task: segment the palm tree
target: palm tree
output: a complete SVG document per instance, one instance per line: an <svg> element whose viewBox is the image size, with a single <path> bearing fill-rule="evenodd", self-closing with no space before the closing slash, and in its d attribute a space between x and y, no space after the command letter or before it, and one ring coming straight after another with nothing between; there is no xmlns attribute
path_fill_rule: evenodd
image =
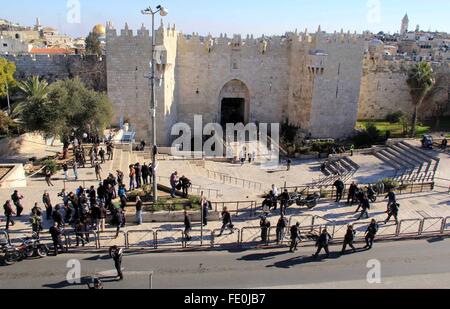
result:
<svg viewBox="0 0 450 309"><path fill-rule="evenodd" d="M411 137L415 137L416 133L417 122L418 114L418 110L422 104L425 98L429 92L433 87L435 83L435 79L433 70L430 64L426 62L419 62L410 69L408 76L407 83L410 89L410 93L414 107L414 110L412 118Z"/></svg>
<svg viewBox="0 0 450 309"><path fill-rule="evenodd" d="M26 105L31 104L41 104L47 101L48 97L48 83L44 80L41 81L37 75L23 82L18 83L18 87L20 91L20 98L18 102L13 106L12 117L15 119L19 119Z"/></svg>

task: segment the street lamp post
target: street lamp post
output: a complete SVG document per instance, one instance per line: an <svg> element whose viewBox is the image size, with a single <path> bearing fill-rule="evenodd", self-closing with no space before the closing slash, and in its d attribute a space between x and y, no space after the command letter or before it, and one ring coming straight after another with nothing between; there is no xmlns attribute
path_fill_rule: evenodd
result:
<svg viewBox="0 0 450 309"><path fill-rule="evenodd" d="M155 28L155 16L158 12L161 16L165 16L169 13L165 8L160 5L159 4L154 12L151 7L141 11L143 15L151 15L152 19L152 28L151 32L152 42L151 74L150 78L151 82L151 93L150 110L150 114L152 121L152 130L153 128L152 137L152 166L153 174L152 172L153 184L153 201L157 202L158 199L157 194L157 154L157 146L156 123L156 111L157 105L156 101L155 84L155 51L156 47Z"/></svg>

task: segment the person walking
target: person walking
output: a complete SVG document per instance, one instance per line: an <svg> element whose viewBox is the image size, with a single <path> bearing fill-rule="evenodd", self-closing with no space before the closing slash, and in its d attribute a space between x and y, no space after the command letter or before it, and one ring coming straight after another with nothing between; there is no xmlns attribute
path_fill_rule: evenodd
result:
<svg viewBox="0 0 450 309"><path fill-rule="evenodd" d="M79 243L81 239L82 245L84 247L86 243L89 243L89 234L87 231L87 227L85 223L80 220L77 220L75 227L76 243L76 247L79 247Z"/></svg>
<svg viewBox="0 0 450 309"><path fill-rule="evenodd" d="M295 226L294 224L290 229L290 237L291 241L290 248L290 252L292 253L295 251L297 251L298 242L300 241L300 232L299 227L300 229L300 224L298 221Z"/></svg>
<svg viewBox="0 0 450 309"><path fill-rule="evenodd" d="M102 181L102 179L101 175L102 169L101 165L98 162L94 164L94 168L96 176L96 178L98 181Z"/></svg>
<svg viewBox="0 0 450 309"><path fill-rule="evenodd" d="M396 203L391 203L389 206L389 210L387 219L384 221L384 225L385 224L390 221L391 217L394 217L395 221L395 224L398 225L399 223L398 218L398 214L400 205L399 204L395 202Z"/></svg>
<svg viewBox="0 0 450 309"><path fill-rule="evenodd" d="M36 213L32 213L29 219L29 221L32 227L32 233L36 235L37 238L39 238L39 235L42 229L42 218Z"/></svg>
<svg viewBox="0 0 450 309"><path fill-rule="evenodd" d="M261 235L261 240L263 244L268 244L268 239L269 229L271 225L270 221L267 220L267 217L263 216L262 216L260 221Z"/></svg>
<svg viewBox="0 0 450 309"><path fill-rule="evenodd" d="M385 196L385 200L387 197L388 201L387 208L387 213L391 212L390 211L390 206L397 203L396 199L396 195L392 188L390 188L387 195Z"/></svg>
<svg viewBox="0 0 450 309"><path fill-rule="evenodd" d="M189 241L193 238L190 235L190 233L192 229L192 225L190 217L187 212L188 211L184 211L184 228L185 226L184 233L185 241Z"/></svg>
<svg viewBox="0 0 450 309"><path fill-rule="evenodd" d="M42 201L46 210L46 217L47 221L51 219L52 219L53 208L52 205L49 195L50 194L46 191L45 191L42 197Z"/></svg>
<svg viewBox="0 0 450 309"><path fill-rule="evenodd" d="M345 185L341 178L339 178L339 179L335 181L333 185L336 189L336 198L335 202L338 203L342 200L343 190L344 192Z"/></svg>
<svg viewBox="0 0 450 309"><path fill-rule="evenodd" d="M143 205L140 197L138 195L136 198L136 221L137 225L142 225L143 221L142 214L142 205Z"/></svg>
<svg viewBox="0 0 450 309"><path fill-rule="evenodd" d="M276 228L276 242L278 246L284 240L285 232L286 228L288 224L287 219L282 215L281 215L277 223Z"/></svg>
<svg viewBox="0 0 450 309"><path fill-rule="evenodd" d="M330 234L328 232L326 228L323 230L316 243L316 247L318 248L316 252L313 256L313 257L317 258L322 249L324 249L326 253L325 259L326 258L328 258L330 254L329 249L329 244L332 238Z"/></svg>
<svg viewBox="0 0 450 309"><path fill-rule="evenodd" d="M21 201L24 198L23 195L19 194L18 190L15 190L13 194L11 195L11 199L14 204L16 208L16 217L21 217L22 212L24 208L23 207Z"/></svg>
<svg viewBox="0 0 450 309"><path fill-rule="evenodd" d="M59 255L58 254L58 249L61 249L61 252L64 252L64 248L61 239L61 231L58 227L56 222L55 221L52 227L51 227L49 231L51 235L53 243L55 256Z"/></svg>
<svg viewBox="0 0 450 309"><path fill-rule="evenodd" d="M51 170L48 168L46 168L45 176L45 180L48 186L51 187L49 186L54 186L54 185L51 180L52 174Z"/></svg>
<svg viewBox="0 0 450 309"><path fill-rule="evenodd" d="M352 225L348 225L346 234L344 238L343 248L342 249L342 253L345 253L347 246L347 245L351 247L349 248L352 248L353 252L356 252L354 245L353 245L356 233Z"/></svg>
<svg viewBox="0 0 450 309"><path fill-rule="evenodd" d="M9 229L9 225L14 226L15 223L12 217L15 213L12 207L11 202L10 200L7 200L3 206L4 210L4 214L6 218L6 225L5 230L8 231Z"/></svg>
<svg viewBox="0 0 450 309"><path fill-rule="evenodd" d="M366 216L367 220L369 218L369 214L368 211L370 208L370 202L366 194L365 193L363 199L362 197L361 205L360 205L362 209L361 213L357 220L359 220L364 216Z"/></svg>
<svg viewBox="0 0 450 309"><path fill-rule="evenodd" d="M349 192L348 196L347 203L348 204L351 206L355 203L356 199L356 194L358 190L358 187L355 182L352 182L351 186L350 184Z"/></svg>
<svg viewBox="0 0 450 309"><path fill-rule="evenodd" d="M117 276L119 281L122 281L124 278L121 265L122 265L123 255L123 248L119 248L117 245L110 247L109 252L109 256L113 259L115 268L117 272Z"/></svg>
<svg viewBox="0 0 450 309"><path fill-rule="evenodd" d="M233 235L234 231L234 229L233 231L234 226L232 223L231 215L227 208L228 207L224 207L222 213L221 212L222 218L222 225L220 233L218 236L218 237L222 236L222 235L226 228L228 228Z"/></svg>
<svg viewBox="0 0 450 309"><path fill-rule="evenodd" d="M292 161L289 157L287 160L287 171L289 172L291 168L292 162Z"/></svg>
<svg viewBox="0 0 450 309"><path fill-rule="evenodd" d="M372 248L375 237L378 232L379 226L375 219L372 219L372 220L366 231L365 235L366 247L365 245L364 249L370 249Z"/></svg>
<svg viewBox="0 0 450 309"><path fill-rule="evenodd" d="M172 173L170 177L171 193L170 193L172 198L175 198L176 189L178 182L178 177L177 179L178 172L176 171L173 173Z"/></svg>

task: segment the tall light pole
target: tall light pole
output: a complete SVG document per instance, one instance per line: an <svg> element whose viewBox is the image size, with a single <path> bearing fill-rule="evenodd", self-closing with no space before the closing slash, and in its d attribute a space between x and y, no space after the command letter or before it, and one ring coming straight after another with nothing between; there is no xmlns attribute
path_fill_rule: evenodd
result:
<svg viewBox="0 0 450 309"><path fill-rule="evenodd" d="M144 15L151 15L152 19L152 28L151 32L152 44L151 72L150 81L151 79L151 93L150 110L150 114L152 121L152 137L152 166L153 174L152 172L153 182L153 201L157 202L158 198L157 193L157 146L156 123L156 111L157 105L156 101L155 84L155 51L156 47L155 28L155 15L158 13L163 17L167 15L168 11L160 5L158 5L155 11L150 7L140 12Z"/></svg>

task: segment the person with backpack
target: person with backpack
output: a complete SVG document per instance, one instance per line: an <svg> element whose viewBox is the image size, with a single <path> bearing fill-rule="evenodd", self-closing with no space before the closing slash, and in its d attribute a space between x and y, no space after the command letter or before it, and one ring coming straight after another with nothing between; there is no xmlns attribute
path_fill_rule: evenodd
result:
<svg viewBox="0 0 450 309"><path fill-rule="evenodd" d="M16 213L13 210L10 200L7 200L3 207L4 209L4 214L6 218L6 225L5 230L8 231L9 229L9 225L14 226L15 222L14 222L11 217Z"/></svg>
<svg viewBox="0 0 450 309"><path fill-rule="evenodd" d="M322 249L324 249L326 253L325 259L326 258L328 258L330 254L329 249L329 244L332 238L330 234L328 232L326 228L323 230L316 243L316 247L318 248L316 252L313 256L313 257L317 258Z"/></svg>
<svg viewBox="0 0 450 309"><path fill-rule="evenodd" d="M365 235L366 247L365 245L364 249L370 249L372 248L375 237L378 232L379 226L375 219L372 219L372 220L366 231Z"/></svg>
<svg viewBox="0 0 450 309"><path fill-rule="evenodd" d="M343 253L346 251L347 245L351 247L349 248L352 248L353 252L356 252L356 249L353 244L354 242L356 232L355 231L352 225L348 225L347 231L345 236L344 238L344 242L342 250L342 254Z"/></svg>
<svg viewBox="0 0 450 309"><path fill-rule="evenodd" d="M396 226L397 225L399 224L398 219L398 214L400 205L399 204L395 202L395 203L390 204L389 209L388 216L384 223L385 225L389 220L390 222L391 217L394 217L395 221Z"/></svg>
<svg viewBox="0 0 450 309"><path fill-rule="evenodd" d="M333 185L335 188L336 186L336 198L335 202L338 203L341 201L343 193L345 186L344 181L343 183L342 179L337 179Z"/></svg>
<svg viewBox="0 0 450 309"><path fill-rule="evenodd" d="M276 230L276 240L277 244L279 244L283 241L285 234L285 230L288 224L287 219L282 215L279 219L277 223Z"/></svg>
<svg viewBox="0 0 450 309"><path fill-rule="evenodd" d="M220 233L218 236L218 237L222 236L222 235L226 228L228 228L233 235L234 231L234 229L233 231L234 226L232 223L231 215L227 208L228 207L224 207L221 216L222 214L222 225Z"/></svg>
<svg viewBox="0 0 450 309"><path fill-rule="evenodd" d="M292 226L290 229L290 236L291 240L290 251L292 253L297 250L298 243L300 239L300 232L299 227L300 229L300 223L297 222L296 225Z"/></svg>
<svg viewBox="0 0 450 309"><path fill-rule="evenodd" d="M390 206L397 203L396 199L396 195L393 189L389 189L388 193L385 197L386 200L386 198L388 199L387 212L388 214L390 211Z"/></svg>

